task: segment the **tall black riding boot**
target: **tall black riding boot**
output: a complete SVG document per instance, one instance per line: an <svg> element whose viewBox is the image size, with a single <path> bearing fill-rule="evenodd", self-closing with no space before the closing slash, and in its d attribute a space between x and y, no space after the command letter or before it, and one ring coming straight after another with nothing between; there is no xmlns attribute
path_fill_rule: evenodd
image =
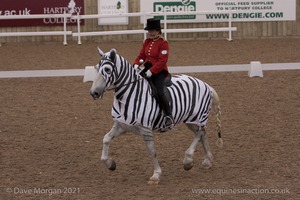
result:
<svg viewBox="0 0 300 200"><path fill-rule="evenodd" d="M161 95L160 97L159 95L159 99L160 101L161 107L163 110L166 116L165 117L165 124L166 128L172 128L174 125L174 120L172 115L172 111L168 101L165 95Z"/></svg>
<svg viewBox="0 0 300 200"><path fill-rule="evenodd" d="M166 115L164 120L165 124L165 128L172 128L174 125L174 121L172 115L172 111L167 98L166 97L165 92L167 92L167 89L165 85L164 84L165 78L167 74L168 73L164 70L159 73L151 77L152 82L156 89L160 107L163 109L165 115Z"/></svg>

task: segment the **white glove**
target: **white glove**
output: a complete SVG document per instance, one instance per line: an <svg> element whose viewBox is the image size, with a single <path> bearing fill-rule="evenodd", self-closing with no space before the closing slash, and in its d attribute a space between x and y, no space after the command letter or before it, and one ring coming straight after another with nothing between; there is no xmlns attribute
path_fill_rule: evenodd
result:
<svg viewBox="0 0 300 200"><path fill-rule="evenodd" d="M135 70L139 70L139 65L138 64L134 64L134 68Z"/></svg>
<svg viewBox="0 0 300 200"><path fill-rule="evenodd" d="M152 75L152 72L149 70L146 71L146 75L149 79Z"/></svg>

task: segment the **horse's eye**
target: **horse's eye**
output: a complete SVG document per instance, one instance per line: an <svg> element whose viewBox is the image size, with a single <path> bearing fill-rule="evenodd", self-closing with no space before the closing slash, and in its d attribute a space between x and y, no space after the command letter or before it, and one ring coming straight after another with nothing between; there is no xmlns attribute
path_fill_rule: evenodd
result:
<svg viewBox="0 0 300 200"><path fill-rule="evenodd" d="M105 67L104 70L107 74L111 74L112 70L111 67Z"/></svg>

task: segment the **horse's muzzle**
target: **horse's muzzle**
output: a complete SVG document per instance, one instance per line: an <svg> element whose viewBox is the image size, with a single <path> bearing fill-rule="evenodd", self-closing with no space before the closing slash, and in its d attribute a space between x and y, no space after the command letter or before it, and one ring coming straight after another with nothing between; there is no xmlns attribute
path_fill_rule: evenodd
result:
<svg viewBox="0 0 300 200"><path fill-rule="evenodd" d="M101 99L103 96L103 92L100 96L100 93L94 91L90 91L90 95L92 96L94 100Z"/></svg>

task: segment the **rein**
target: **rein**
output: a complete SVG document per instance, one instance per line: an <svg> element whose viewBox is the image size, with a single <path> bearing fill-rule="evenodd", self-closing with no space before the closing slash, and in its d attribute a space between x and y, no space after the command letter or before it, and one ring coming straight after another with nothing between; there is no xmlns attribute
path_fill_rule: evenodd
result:
<svg viewBox="0 0 300 200"><path fill-rule="evenodd" d="M127 83L121 86L120 87L120 88L128 85L136 82L144 78L138 78L137 80ZM108 91L113 90L117 88L118 87L112 87L114 88L110 88L105 91Z"/></svg>

